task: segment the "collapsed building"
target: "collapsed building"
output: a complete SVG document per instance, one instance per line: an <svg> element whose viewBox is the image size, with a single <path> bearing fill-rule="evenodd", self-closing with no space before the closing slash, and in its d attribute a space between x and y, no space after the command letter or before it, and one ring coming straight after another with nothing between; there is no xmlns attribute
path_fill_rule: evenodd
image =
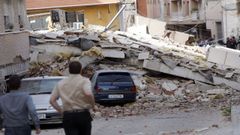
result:
<svg viewBox="0 0 240 135"><path fill-rule="evenodd" d="M102 107L100 115L114 117L137 114L155 110L158 111L166 107L174 108L175 107L179 108L188 106L195 107L200 104L206 104L218 107L220 101L221 103L220 107L225 107L229 105L232 98L237 97L240 89L240 70L237 63L228 58L234 57L238 60L237 56L240 52L220 47L214 46L201 47L197 46L189 46L184 44L191 35L186 35L181 33L173 32L169 35L165 36L167 32L163 28L164 23L156 20L139 17L135 25L129 28L127 32L119 31L105 31L105 27L92 25L78 29L68 29L49 32L47 31L36 31L31 33L31 63L30 76L55 75L67 75L67 66L69 61L73 59L80 61L84 68L84 75L90 77L96 70L103 69L123 69L128 70L132 73L139 91L138 100L135 104L127 104L127 109L119 106L115 107L113 112Z"/></svg>

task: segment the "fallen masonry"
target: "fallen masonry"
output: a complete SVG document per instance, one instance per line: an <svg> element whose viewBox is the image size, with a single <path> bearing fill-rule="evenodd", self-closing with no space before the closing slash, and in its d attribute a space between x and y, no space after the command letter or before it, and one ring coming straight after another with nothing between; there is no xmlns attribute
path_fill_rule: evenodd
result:
<svg viewBox="0 0 240 135"><path fill-rule="evenodd" d="M84 66L83 74L89 78L96 70L103 69L123 69L131 72L138 89L138 98L136 102L127 104L123 106L116 106L105 108L104 106L98 105L101 111L96 113L96 117L118 117L141 114L174 108L186 110L190 110L196 107L207 107L211 106L220 108L230 105L231 96L238 95L240 88L240 74L239 69L232 67L207 61L207 48L203 48L195 46L188 46L178 43L170 38L154 37L143 32L139 34L135 33L118 31L113 31L101 32L104 28L100 26L90 26L83 30L74 30L68 29L60 35L57 31L46 35L36 32L32 33L32 36L44 42L32 46L32 52L30 76L49 75L67 75L67 65L70 60L79 60ZM91 43L91 47L82 46L79 40L83 38ZM59 42L59 39L63 39L67 42ZM46 37L52 36L51 42ZM69 41L76 41L77 38L77 42L73 42L69 43ZM56 39L53 35L57 35Z"/></svg>

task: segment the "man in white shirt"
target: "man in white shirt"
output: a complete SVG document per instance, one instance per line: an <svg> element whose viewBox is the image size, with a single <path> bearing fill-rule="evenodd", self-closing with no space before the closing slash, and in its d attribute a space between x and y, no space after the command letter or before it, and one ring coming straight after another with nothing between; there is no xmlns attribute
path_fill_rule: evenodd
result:
<svg viewBox="0 0 240 135"><path fill-rule="evenodd" d="M80 63L76 61L72 61L69 65L69 72L70 74L68 78L64 79L58 83L55 87L53 91L50 99L50 103L59 113L63 114L63 124L64 130L66 135L91 135L91 127L92 118L89 111L90 109L94 109L95 105L95 102L93 94L91 88L91 83L89 79L84 77L80 74L82 69L82 67ZM62 109L57 102L58 98L62 100L63 105Z"/></svg>

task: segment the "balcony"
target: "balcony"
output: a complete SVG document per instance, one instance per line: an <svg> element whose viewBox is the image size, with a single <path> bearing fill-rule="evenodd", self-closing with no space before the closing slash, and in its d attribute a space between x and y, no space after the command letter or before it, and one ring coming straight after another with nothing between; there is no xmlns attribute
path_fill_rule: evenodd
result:
<svg viewBox="0 0 240 135"><path fill-rule="evenodd" d="M191 13L192 14L188 16L184 16L183 13L179 12L171 12L171 15L169 16L165 16L165 21L169 24L192 24L204 22L203 20L200 20L199 12L197 11L195 11Z"/></svg>

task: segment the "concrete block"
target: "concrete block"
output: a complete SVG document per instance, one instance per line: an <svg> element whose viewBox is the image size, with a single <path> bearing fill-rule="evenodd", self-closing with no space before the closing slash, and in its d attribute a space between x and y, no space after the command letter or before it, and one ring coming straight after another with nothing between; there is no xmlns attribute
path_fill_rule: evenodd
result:
<svg viewBox="0 0 240 135"><path fill-rule="evenodd" d="M213 47L215 48L210 48L208 53L207 60L210 62L216 63L222 65L228 66L234 68L240 68L240 52L239 50L235 50L222 47Z"/></svg>
<svg viewBox="0 0 240 135"><path fill-rule="evenodd" d="M226 56L225 65L232 66L230 67L236 68L240 68L240 51L228 51Z"/></svg>
<svg viewBox="0 0 240 135"><path fill-rule="evenodd" d="M166 22L164 22L154 19L148 18L141 16L136 16L136 24L139 25L147 25L149 30L150 35L153 36L163 36L165 31Z"/></svg>
<svg viewBox="0 0 240 135"><path fill-rule="evenodd" d="M127 31L128 32L136 34L148 34L147 31L147 25L135 25L133 26L128 28Z"/></svg>
<svg viewBox="0 0 240 135"><path fill-rule="evenodd" d="M176 31L172 31L172 39L177 42L183 44L185 44L187 40L188 40L191 35L192 37L192 35L181 32Z"/></svg>
<svg viewBox="0 0 240 135"><path fill-rule="evenodd" d="M221 48L209 48L209 51L207 56L207 60L210 62L216 63L222 65L224 65L227 53L226 50L225 50Z"/></svg>
<svg viewBox="0 0 240 135"><path fill-rule="evenodd" d="M102 52L103 56L109 58L115 58L124 59L125 57L125 53L122 51L113 50L109 49L103 49Z"/></svg>
<svg viewBox="0 0 240 135"><path fill-rule="evenodd" d="M150 54L149 52L142 52L144 53L140 53L138 57L138 60L141 60L148 59Z"/></svg>
<svg viewBox="0 0 240 135"><path fill-rule="evenodd" d="M45 34L46 37L52 39L56 39L58 35L55 33L49 32Z"/></svg>

